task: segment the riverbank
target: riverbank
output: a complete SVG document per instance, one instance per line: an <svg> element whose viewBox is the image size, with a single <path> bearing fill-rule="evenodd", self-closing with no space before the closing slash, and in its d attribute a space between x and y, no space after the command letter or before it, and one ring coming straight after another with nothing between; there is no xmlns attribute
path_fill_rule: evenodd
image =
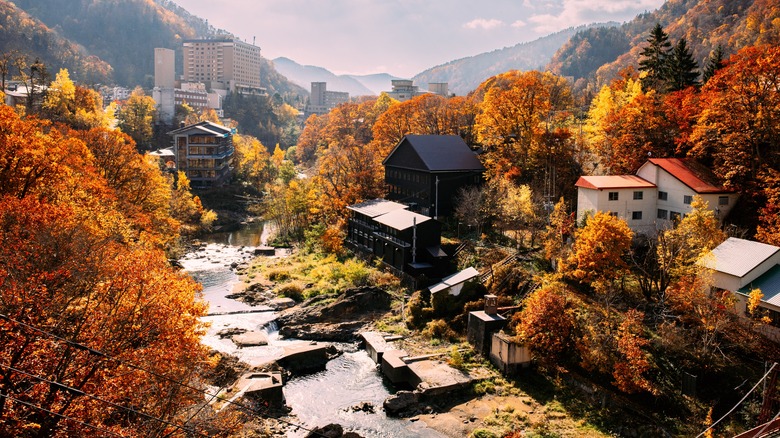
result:
<svg viewBox="0 0 780 438"><path fill-rule="evenodd" d="M240 270L240 280L234 288L234 293L249 298L257 304L268 305L295 284L301 289L292 293L299 299L294 308L284 311L280 315L295 315L295 326L309 324L320 327L317 331L296 331L287 333L298 338L322 340L326 334L333 340L352 340L359 331L374 330L403 335L397 346L416 356L431 354L447 357L453 348L467 348L467 344L459 340L455 342L427 337L406 328L404 310L400 288L389 279L374 273L374 280L381 278L390 295L389 305L384 309L373 309L369 314L370 318L357 317L353 314L338 314L337 320L347 326L338 331L327 325L334 320L333 313L326 309L346 307L346 298L335 292L333 285L322 291L323 273L337 269L328 257L295 254L291 257L257 257ZM570 411L575 403L562 404L556 394L557 390L542 377L531 370L526 378L506 380L491 367L468 355L471 362L468 366L485 368L489 374L483 382L457 396L449 396L421 405L407 420L449 437L464 437L476 433L480 436L501 436L514 430L524 430L532 436L554 436L601 437L610 436L589 423L585 414ZM335 413L329 422L337 422L341 415ZM336 390L323 384L319 391ZM282 328L291 323L283 316ZM325 282L339 282L330 277ZM366 401L354 399L355 403ZM298 417L290 417L291 422ZM360 271L353 266L351 270Z"/></svg>

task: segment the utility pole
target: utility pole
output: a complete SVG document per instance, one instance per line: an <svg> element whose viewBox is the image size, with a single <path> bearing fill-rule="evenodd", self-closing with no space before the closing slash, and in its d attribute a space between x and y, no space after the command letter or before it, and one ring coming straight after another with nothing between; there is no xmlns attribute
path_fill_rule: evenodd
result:
<svg viewBox="0 0 780 438"><path fill-rule="evenodd" d="M416 217L413 217L413 231L412 252L412 264L415 264L416 262Z"/></svg>
<svg viewBox="0 0 780 438"><path fill-rule="evenodd" d="M439 178L437 174L435 182L435 210L434 219L438 219L438 194Z"/></svg>

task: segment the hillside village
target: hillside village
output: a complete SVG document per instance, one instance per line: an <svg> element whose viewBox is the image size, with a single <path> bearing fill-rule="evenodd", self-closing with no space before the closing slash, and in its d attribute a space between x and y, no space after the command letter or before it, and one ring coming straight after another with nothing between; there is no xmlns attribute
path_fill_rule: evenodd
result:
<svg viewBox="0 0 780 438"><path fill-rule="evenodd" d="M124 74L144 81L118 83L104 59L80 59L73 43L61 39L68 26L51 33L41 17L4 2L5 18L39 34L35 47L19 46L17 36L0 45L3 103L0 118L0 436L370 436L377 431L350 426L346 413L312 425L285 396L290 384L326 370L333 361L361 350L390 394L380 403L363 400L341 410L370 422L379 417L438 436L507 437L536 436L772 436L780 431L780 178L780 54L779 5L772 1L710 2L674 0L623 25L583 27L550 55L548 70L508 69L486 77L465 95L454 95L446 77L426 73L427 82L394 78L380 95L354 96L313 80L308 91L282 80L256 46L210 27L167 2L148 2L143 16L161 13L179 32L143 55L149 71ZM233 280L215 301L207 281L196 281L186 264L197 260L214 262ZM246 230L262 223L260 244L211 246L212 237ZM251 361L254 349L273 346L278 356L260 364ZM240 311L223 312L216 303L241 302ZM606 40L622 53L592 49ZM268 311L270 321L244 322ZM722 22L708 40L700 33Z"/></svg>

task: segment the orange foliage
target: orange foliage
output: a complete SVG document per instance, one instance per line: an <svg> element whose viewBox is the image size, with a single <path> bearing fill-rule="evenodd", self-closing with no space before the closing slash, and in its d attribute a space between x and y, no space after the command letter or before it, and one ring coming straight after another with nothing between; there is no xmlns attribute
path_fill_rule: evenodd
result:
<svg viewBox="0 0 780 438"><path fill-rule="evenodd" d="M62 417L65 416L123 435L150 436L171 427L83 395L79 391L171 422L183 407L202 402L202 393L183 389L169 380L191 382L208 364L200 338L205 328L198 318L205 314L205 305L195 299L200 286L185 274L173 270L162 247L177 235L168 205L156 203L170 199L170 184L155 167L145 161L125 135L99 128L86 132L62 132L50 128L49 123L35 119L21 120L9 107L0 107L0 302L0 393L8 396L0 399L0 435L79 436L95 435L95 430ZM162 379L115 361L114 357L167 377ZM75 389L47 383L44 378Z"/></svg>

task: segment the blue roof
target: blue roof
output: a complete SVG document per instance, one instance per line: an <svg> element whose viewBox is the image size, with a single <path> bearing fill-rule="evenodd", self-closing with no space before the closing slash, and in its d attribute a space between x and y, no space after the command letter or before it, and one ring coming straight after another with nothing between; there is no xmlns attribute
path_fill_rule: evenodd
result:
<svg viewBox="0 0 780 438"><path fill-rule="evenodd" d="M776 265L765 273L736 292L747 295L754 289L760 289L763 295L762 301L776 306L780 307L780 265Z"/></svg>

